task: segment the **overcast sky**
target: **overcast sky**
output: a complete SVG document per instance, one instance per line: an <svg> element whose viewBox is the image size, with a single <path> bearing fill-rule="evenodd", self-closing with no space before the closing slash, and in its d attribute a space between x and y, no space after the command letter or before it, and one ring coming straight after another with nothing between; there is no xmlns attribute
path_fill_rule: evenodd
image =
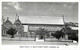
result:
<svg viewBox="0 0 80 50"><path fill-rule="evenodd" d="M44 17L48 16L51 17L49 16L54 17L62 17L60 16L64 15L65 21L68 22L78 22L78 3L76 2L3 2L2 5L2 14L4 17L4 18L8 17L12 19L12 23L15 19L16 15L16 13L21 17L35 16L44 16Z"/></svg>

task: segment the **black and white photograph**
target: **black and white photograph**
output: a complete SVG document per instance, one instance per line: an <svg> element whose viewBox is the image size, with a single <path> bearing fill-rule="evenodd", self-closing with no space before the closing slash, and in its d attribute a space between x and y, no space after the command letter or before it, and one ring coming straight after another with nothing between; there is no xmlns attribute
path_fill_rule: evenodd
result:
<svg viewBox="0 0 80 50"><path fill-rule="evenodd" d="M1 24L2 22L1 27L1 35L2 45L54 45L52 46L56 45L69 46L78 46L79 33L77 32L79 31L78 28L78 2L2 2L2 15Z"/></svg>

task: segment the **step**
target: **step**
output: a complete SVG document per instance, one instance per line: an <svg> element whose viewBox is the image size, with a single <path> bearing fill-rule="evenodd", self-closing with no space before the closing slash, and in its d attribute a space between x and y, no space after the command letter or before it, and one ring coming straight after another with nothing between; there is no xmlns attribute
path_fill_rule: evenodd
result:
<svg viewBox="0 0 80 50"><path fill-rule="evenodd" d="M36 38L36 41L43 42L44 42L44 39L42 39Z"/></svg>

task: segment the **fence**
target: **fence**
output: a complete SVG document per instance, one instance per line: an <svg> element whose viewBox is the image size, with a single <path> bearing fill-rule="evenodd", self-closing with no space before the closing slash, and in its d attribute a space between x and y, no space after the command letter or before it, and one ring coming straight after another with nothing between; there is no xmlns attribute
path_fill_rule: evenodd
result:
<svg viewBox="0 0 80 50"><path fill-rule="evenodd" d="M32 36L25 36L15 35L14 38L11 38L11 36L7 35L3 36L2 35L2 40L6 40L15 41L36 41L36 35Z"/></svg>
<svg viewBox="0 0 80 50"><path fill-rule="evenodd" d="M53 37L45 37L44 41L47 42L72 42L72 40L69 40L61 37L59 40L57 38Z"/></svg>

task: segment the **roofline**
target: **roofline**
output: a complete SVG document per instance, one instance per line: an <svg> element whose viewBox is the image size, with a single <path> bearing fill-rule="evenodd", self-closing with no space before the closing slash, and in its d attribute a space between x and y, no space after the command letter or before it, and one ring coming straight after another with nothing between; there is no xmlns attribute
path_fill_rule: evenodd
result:
<svg viewBox="0 0 80 50"><path fill-rule="evenodd" d="M22 25L55 25L64 26L64 24L38 24L26 23L22 23Z"/></svg>

